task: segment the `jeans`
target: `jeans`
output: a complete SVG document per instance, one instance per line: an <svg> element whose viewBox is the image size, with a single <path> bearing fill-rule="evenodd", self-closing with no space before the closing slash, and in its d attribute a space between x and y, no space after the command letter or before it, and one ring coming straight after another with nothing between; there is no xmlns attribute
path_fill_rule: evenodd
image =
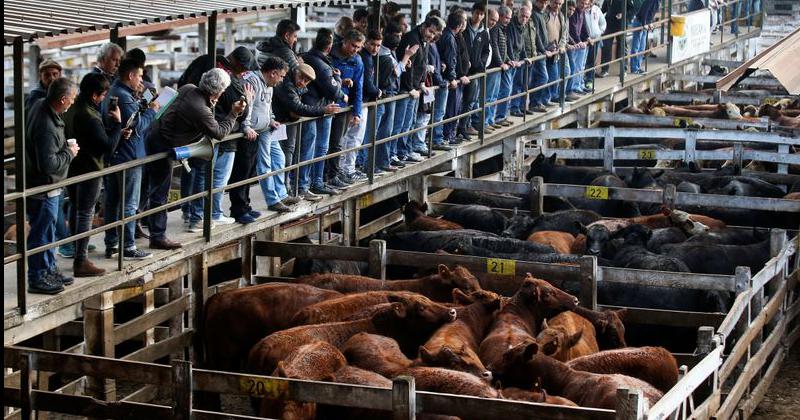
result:
<svg viewBox="0 0 800 420"><path fill-rule="evenodd" d="M27 240L27 248L31 249L55 242L55 228L58 215L58 205L61 194L59 196L39 198L28 198L27 201L26 211L30 225L30 229ZM51 248L39 253L27 256L28 270L28 282L41 280L44 275L56 269L55 249Z"/></svg>
<svg viewBox="0 0 800 420"><path fill-rule="evenodd" d="M752 26L753 18L751 15L751 7L753 15L760 13L760 0L740 0L732 6L731 19L733 19L731 23L731 34L738 34L739 19L745 19L745 24L748 26Z"/></svg>
<svg viewBox="0 0 800 420"><path fill-rule="evenodd" d="M398 101L396 106L393 127L393 133L394 135L406 132L410 130L415 120L416 110L418 102L418 98L409 97ZM412 152L411 141L408 134L397 139L394 147L396 151L396 155L401 158L405 158Z"/></svg>
<svg viewBox="0 0 800 420"><path fill-rule="evenodd" d="M345 134L342 137L340 143L340 150L345 150L360 146L363 141L369 115L369 111L367 107L362 108L361 117L359 123L354 126L350 125L350 121L354 115L348 113L348 117ZM358 151L350 151L338 157L339 162L338 166L343 174L351 174L355 172L356 159Z"/></svg>
<svg viewBox="0 0 800 420"><path fill-rule="evenodd" d="M561 75L561 62L554 57L546 58L546 69L548 76L548 83L551 83L560 79ZM560 101L560 82L552 85L548 88L550 100L553 101Z"/></svg>
<svg viewBox="0 0 800 420"><path fill-rule="evenodd" d="M500 87L498 93L498 99L504 99L511 95L514 79L517 68L509 68L507 71L503 72L500 81ZM504 120L508 117L509 102L507 101L497 105L495 120L499 122Z"/></svg>
<svg viewBox="0 0 800 420"><path fill-rule="evenodd" d="M72 204L70 214L70 225L75 235L91 230L95 207L99 196L102 179L96 178L68 186ZM85 260L88 253L89 237L76 240L75 260Z"/></svg>
<svg viewBox="0 0 800 420"><path fill-rule="evenodd" d="M574 76L567 80L566 85L566 91L567 93L583 91L583 76L582 72L585 66L587 49L586 48L582 48L568 51L568 56L571 70L570 74Z"/></svg>
<svg viewBox="0 0 800 420"><path fill-rule="evenodd" d="M317 120L306 122L302 124L302 128L300 148L299 152L297 153L300 163L313 159L315 152L315 147L317 143L316 135L317 131ZM316 164L302 166L298 171L299 175L298 192L303 192L308 191L310 185L312 169ZM289 177L290 183L294 183L294 170ZM325 152L327 152L327 141L325 141Z"/></svg>
<svg viewBox="0 0 800 420"><path fill-rule="evenodd" d="M152 209L166 204L171 183L172 169L173 160L169 159L161 159L148 164L147 169L149 173L148 192L148 209ZM151 242L166 239L167 216L166 209L165 209L150 215L148 220ZM126 243L129 237L127 224L126 226ZM149 154L159 153L157 151L147 150ZM108 235L106 237L106 245L109 246ZM131 223L130 233L133 234L133 227Z"/></svg>
<svg viewBox="0 0 800 420"><path fill-rule="evenodd" d="M448 99L449 91L448 87L445 86L438 89L435 93L435 97L433 113L433 124L443 120L446 111ZM440 145L444 144L444 129L443 125L439 125L433 128L433 143Z"/></svg>
<svg viewBox="0 0 800 420"><path fill-rule="evenodd" d="M232 151L215 152L215 159L212 177L212 189L220 188L226 185L230 178L235 158L236 152ZM212 195L212 220L217 220L221 219L223 215L222 206L223 192L219 192Z"/></svg>
<svg viewBox="0 0 800 420"><path fill-rule="evenodd" d="M451 90L448 95L445 113L445 119L448 119L457 115L458 115L462 107L463 86L459 86ZM457 133L457 127L460 121L456 120L447 123L443 125L443 137L445 142L450 142L454 141Z"/></svg>
<svg viewBox="0 0 800 420"><path fill-rule="evenodd" d="M313 158L325 156L328 152L331 129L333 118L332 116L327 116L314 121L315 124L313 150ZM322 186L323 182L325 161L320 161L308 167L301 168L301 174L305 171L306 175L301 175L300 186L300 190L308 190L309 183L314 186ZM310 174L310 182L308 177Z"/></svg>
<svg viewBox="0 0 800 420"><path fill-rule="evenodd" d="M129 217L135 215L139 206L142 171L142 166L125 170L125 191L120 195L121 177L121 172L108 175L104 178L105 193L104 214L104 223L110 223L119 220L119 205L122 201L123 194L125 203L122 217ZM135 249L135 221L124 224L124 249ZM105 248L113 248L118 246L118 229L105 230ZM158 178L167 183L164 192L164 201L160 204L165 204L169 189L171 178L171 172L163 178ZM163 159L150 164L165 162Z"/></svg>
<svg viewBox="0 0 800 420"><path fill-rule="evenodd" d="M277 171L285 167L285 157L279 141L270 141L269 136L271 131L266 131L259 134L257 139L258 147L256 163L256 171L257 175L261 175L271 172ZM259 181L260 186L268 206L276 204L288 196L283 174L268 177Z"/></svg>
<svg viewBox="0 0 800 420"><path fill-rule="evenodd" d="M502 72L498 71L487 75L486 88L486 103L488 104L497 100L499 91L499 85ZM497 105L487 106L485 113L485 125L491 125L495 123L495 116Z"/></svg>
<svg viewBox="0 0 800 420"><path fill-rule="evenodd" d="M380 140L384 139L392 135L396 102L390 102L377 106L376 123L378 127L376 138ZM377 168L386 168L390 166L391 146L393 141L377 144L375 152L375 163Z"/></svg>
<svg viewBox="0 0 800 420"><path fill-rule="evenodd" d="M61 240L71 236L70 230L72 227L67 227L65 213L69 214L70 212L72 197L70 197L70 201L66 201L64 193L59 195L57 219L55 229L55 234L56 240Z"/></svg>
<svg viewBox="0 0 800 420"><path fill-rule="evenodd" d="M531 73L531 67L524 63L523 66L517 69L513 82L512 87L511 95L516 95L526 90L526 74L528 84L531 84L532 80ZM510 110L512 113L525 112L525 104L526 96L520 96L510 101Z"/></svg>
<svg viewBox="0 0 800 420"><path fill-rule="evenodd" d="M230 175L229 182L234 183L254 177L256 170L255 165L258 152L258 142L254 140L252 141L242 138L237 141L236 150ZM250 184L229 189L229 196L231 203L230 209L231 217L238 218L248 213L252 210L250 198Z"/></svg>
<svg viewBox="0 0 800 420"><path fill-rule="evenodd" d="M548 71L546 63L546 60L539 60L532 63L532 84L529 88L542 86L548 83ZM536 106L545 106L550 100L550 88L548 87L540 90L531 94L531 102Z"/></svg>
<svg viewBox="0 0 800 420"><path fill-rule="evenodd" d="M189 159L189 165L192 170L186 174L185 170L181 177L181 197L186 197L201 192L205 189L205 184L206 174L208 170L208 162L201 159ZM196 223L203 219L204 198L202 197L183 204L181 207L184 217L191 223Z"/></svg>
<svg viewBox="0 0 800 420"><path fill-rule="evenodd" d="M419 152L428 149L427 142L427 130L422 130L414 133L409 136L412 141L412 150ZM431 114L420 112L418 112L415 121L413 129L421 128L427 125L431 118Z"/></svg>
<svg viewBox="0 0 800 420"><path fill-rule="evenodd" d="M478 107L478 97L480 90L479 83L481 83L481 79L473 79L470 83L463 88L460 111L461 114L468 112ZM458 125L458 132L464 132L470 124L478 122L480 117L467 116L460 119Z"/></svg>
<svg viewBox="0 0 800 420"><path fill-rule="evenodd" d="M633 32L631 43L631 55L638 53L640 53L645 50L647 42L647 31L643 30ZM643 61L644 55L639 55L630 57L630 63L631 71L635 73L641 70L641 66ZM643 27L643 24L635 16L634 18L629 26L630 29Z"/></svg>

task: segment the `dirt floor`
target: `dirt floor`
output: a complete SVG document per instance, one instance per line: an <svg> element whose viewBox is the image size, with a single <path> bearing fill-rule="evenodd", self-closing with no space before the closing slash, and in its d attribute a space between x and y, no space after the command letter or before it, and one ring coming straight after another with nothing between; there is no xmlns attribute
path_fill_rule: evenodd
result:
<svg viewBox="0 0 800 420"><path fill-rule="evenodd" d="M751 418L754 420L761 420L796 419L800 418L800 345L796 344L784 361L782 366L773 383L769 389L763 401L759 405Z"/></svg>

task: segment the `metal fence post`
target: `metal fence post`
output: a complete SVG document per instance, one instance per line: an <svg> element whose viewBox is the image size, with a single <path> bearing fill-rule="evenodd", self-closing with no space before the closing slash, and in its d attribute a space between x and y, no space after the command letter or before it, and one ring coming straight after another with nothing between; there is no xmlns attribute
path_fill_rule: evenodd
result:
<svg viewBox="0 0 800 420"><path fill-rule="evenodd" d="M210 242L211 238L213 193L213 185L214 175L213 177L216 155L212 145L212 157L207 164L206 171L204 175L207 188L207 197L204 201L203 212L204 216L203 223L203 235L206 242Z"/></svg>
<svg viewBox="0 0 800 420"><path fill-rule="evenodd" d="M24 192L26 187L25 176L26 171L25 152L25 111L23 41L21 37L16 37L13 44L13 65L14 113L15 157L15 192ZM25 230L26 216L26 199L22 197L15 200L16 238L16 250L22 257L16 262L17 278L17 304L20 315L25 315L27 311L26 303L27 247Z"/></svg>
<svg viewBox="0 0 800 420"><path fill-rule="evenodd" d="M628 31L627 14L627 2L623 0L622 21L622 26L623 32L618 41L619 57L620 61L619 68L619 78L620 84L624 85L625 77L626 60L627 52L627 35Z"/></svg>
<svg viewBox="0 0 800 420"><path fill-rule="evenodd" d="M119 221L125 221L125 207L126 199L125 195L127 170L120 171L119 188L119 196L120 200L118 218ZM123 222L120 227L117 228L119 233L118 236L117 252L118 250L117 260L118 270L122 271L124 263L124 250L125 228L126 222Z"/></svg>
<svg viewBox="0 0 800 420"><path fill-rule="evenodd" d="M368 183L370 184L374 183L377 148L376 141L377 143L377 134L378 126L377 115L378 107L383 106L376 104L368 115L369 121L368 126L373 127L368 134L370 147L368 149L367 167Z"/></svg>
<svg viewBox="0 0 800 420"><path fill-rule="evenodd" d="M479 127L480 127L479 134L481 144L484 144L485 138L485 124L486 102L486 84L487 74L485 69L483 75L480 80L481 85L480 88L480 107L481 107ZM468 127L469 127L472 114L466 118L468 118ZM472 83L476 82L474 79ZM513 80L512 83L513 86Z"/></svg>
<svg viewBox="0 0 800 420"><path fill-rule="evenodd" d="M414 420L416 413L415 386L414 378L410 376L400 376L392 380L392 411L394 420Z"/></svg>

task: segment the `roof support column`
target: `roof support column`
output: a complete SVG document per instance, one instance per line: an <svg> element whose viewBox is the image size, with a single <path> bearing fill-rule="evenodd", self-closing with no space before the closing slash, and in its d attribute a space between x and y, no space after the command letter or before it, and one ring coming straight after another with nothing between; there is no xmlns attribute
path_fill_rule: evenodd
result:
<svg viewBox="0 0 800 420"><path fill-rule="evenodd" d="M23 41L22 37L16 37L13 44L13 73L15 152L15 192L21 192L25 190L25 115ZM24 198L18 198L15 203L16 227L17 225L16 243L17 251L23 256L17 262L17 303L20 315L26 315L26 286L27 262L25 255L27 248L25 229L26 202Z"/></svg>
<svg viewBox="0 0 800 420"><path fill-rule="evenodd" d="M224 51L226 56L232 52L235 47L234 22L234 18L226 18L224 23L225 25Z"/></svg>
<svg viewBox="0 0 800 420"><path fill-rule="evenodd" d="M207 52L212 58L216 56L216 43L217 21L218 15L215 10L208 18L206 40Z"/></svg>
<svg viewBox="0 0 800 420"><path fill-rule="evenodd" d="M120 37L119 34L119 27L115 27L110 30L110 42L114 43L121 47L123 50L127 50L127 42L126 37Z"/></svg>

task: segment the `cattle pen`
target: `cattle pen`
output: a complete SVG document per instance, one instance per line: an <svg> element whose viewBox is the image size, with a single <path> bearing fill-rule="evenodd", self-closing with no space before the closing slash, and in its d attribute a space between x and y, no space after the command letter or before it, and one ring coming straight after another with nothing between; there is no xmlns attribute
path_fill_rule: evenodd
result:
<svg viewBox="0 0 800 420"><path fill-rule="evenodd" d="M635 166L652 168L658 162L722 162L789 192L800 165L798 130L784 127L766 115L735 119L630 113L642 102L760 106L795 100L775 77L763 74L742 79L737 86L757 91L704 91L701 86L723 80L706 72L715 65L735 69L753 58L762 28L743 24L740 33L712 33L708 51L673 61L670 16L685 13L688 1L664 0L645 52L645 75L624 72L628 54L611 61L613 76L596 80L591 93L573 102L564 101L542 113L510 117L512 126L485 132L483 118L492 104L486 95L488 72L469 77L480 85L479 108L460 115L481 117L479 137L386 176L370 172L368 180L317 203L303 202L281 215L259 207L266 216L249 225L203 226L202 234L185 233L175 212L171 212L168 229L184 247L176 251L155 251L148 261L124 261L123 257L98 261L108 274L81 280L57 296L25 293L26 256L90 235L97 239L103 231L146 216L147 212L30 250L22 227L4 241L4 419L97 418L253 419L246 400L297 401L377 411L398 420L443 415L467 419L745 419L752 416L800 335L800 201L785 198L689 193L670 186L660 189L576 185L524 175L538 153L629 177ZM680 379L657 403L648 406L641 391L620 387L615 409L566 406L422 391L412 376L391 377L391 386L383 388L210 369L205 365L204 324L209 297L262 284L296 281L291 272L310 260L356 262L367 269L361 274L386 281L397 267L419 273L444 265L467 267L486 289L509 297L528 272L576 295L583 307L593 310L626 310L625 324L644 335L630 337L636 346L655 345L667 347L680 365ZM597 257L582 256L557 264L489 256L461 255L391 249L383 238L404 222L402 203L412 200L429 204L432 215L463 206L446 201L455 190L521 197L519 209L492 208L502 214L543 215L549 198L615 200L649 204L669 209L704 206L758 212L762 219L730 228L740 232L767 225L769 259L759 271L738 266L732 274L683 273L602 266ZM246 1L240 3L203 1L189 7L179 2L149 2L141 18L109 10L88 13L83 2L32 2L42 16L17 4L11 8L6 35L7 83L6 135L5 190L6 219L24 227L26 196L41 191L25 187L23 158L25 129L24 88L32 86L37 60L54 55L64 66L89 67L93 42L109 39L123 46L140 46L155 59L150 73L159 85L180 74L176 65L205 52L228 51L240 41L249 47L281 17L301 23L300 42L308 47L316 29L334 25L330 18L348 15L367 1ZM599 298L598 289L611 284L730 294L727 310L677 310L614 304ZM427 10L467 2L398 1L416 24ZM203 190L164 205L170 208L232 187L213 189L209 182ZM539 92L525 78L523 91L496 101L495 105ZM224 408L206 408L203 400L210 395L227 395ZM626 25L620 32L602 37L611 42L620 34L625 45L638 30ZM273 173L241 181L262 202L258 182ZM748 161L766 163L772 171L758 172L747 167ZM126 164L132 168L166 157L155 155ZM298 172L307 162L288 162L283 173ZM443 121L410 130L429 130L426 142L433 146L433 128ZM397 98L365 103L371 112ZM375 162L374 145L356 146ZM739 13L733 0L721 14ZM557 141L571 138L577 145L567 149ZM570 75L549 84L564 88ZM126 169L117 164L97 177ZM487 0L487 7L498 7L500 0ZM62 271L71 267L59 258ZM765 14L753 11L761 23ZM788 226L772 226L788 219Z"/></svg>

